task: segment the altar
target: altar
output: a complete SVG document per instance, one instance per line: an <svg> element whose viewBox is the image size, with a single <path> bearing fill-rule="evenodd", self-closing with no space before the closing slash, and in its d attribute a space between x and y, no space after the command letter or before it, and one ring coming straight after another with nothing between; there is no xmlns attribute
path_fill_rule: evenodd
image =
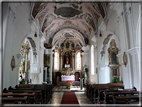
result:
<svg viewBox="0 0 142 107"><path fill-rule="evenodd" d="M70 76L64 76L62 75L61 77L61 81L75 81L75 76L74 75Z"/></svg>

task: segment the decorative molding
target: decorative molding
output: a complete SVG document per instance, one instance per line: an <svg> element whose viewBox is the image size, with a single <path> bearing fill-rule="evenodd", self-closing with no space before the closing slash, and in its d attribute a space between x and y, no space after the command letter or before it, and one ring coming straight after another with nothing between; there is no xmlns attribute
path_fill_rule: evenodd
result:
<svg viewBox="0 0 142 107"><path fill-rule="evenodd" d="M101 54L100 52L101 55L101 58L104 56L106 49L108 43L112 35L113 34L108 34L106 38L105 38L103 42L103 46L101 50Z"/></svg>
<svg viewBox="0 0 142 107"><path fill-rule="evenodd" d="M127 8L125 13L127 18L130 18L131 16L131 7L128 8L128 10Z"/></svg>
<svg viewBox="0 0 142 107"><path fill-rule="evenodd" d="M14 10L10 7L9 8L9 18L12 22L13 24L15 19L16 19Z"/></svg>
<svg viewBox="0 0 142 107"><path fill-rule="evenodd" d="M126 53L124 51L123 58L123 62L125 66L126 67L128 60Z"/></svg>
<svg viewBox="0 0 142 107"><path fill-rule="evenodd" d="M15 60L14 55L11 60L11 64L12 72L13 70L16 66L15 65Z"/></svg>
<svg viewBox="0 0 142 107"><path fill-rule="evenodd" d="M110 45L109 49L108 47L109 60L109 65L107 65L111 67L112 65L112 67L119 66L119 60L117 56L117 54L118 54L120 50L116 47L116 43L114 39L112 39ZM116 60L115 58L116 56ZM114 59L115 59L115 60L114 61Z"/></svg>
<svg viewBox="0 0 142 107"><path fill-rule="evenodd" d="M120 25L123 21L123 12L121 12L121 14L117 17L117 21Z"/></svg>
<svg viewBox="0 0 142 107"><path fill-rule="evenodd" d="M135 47L133 48L132 48L126 51L127 52L131 54L132 56L135 55L140 55L140 47Z"/></svg>

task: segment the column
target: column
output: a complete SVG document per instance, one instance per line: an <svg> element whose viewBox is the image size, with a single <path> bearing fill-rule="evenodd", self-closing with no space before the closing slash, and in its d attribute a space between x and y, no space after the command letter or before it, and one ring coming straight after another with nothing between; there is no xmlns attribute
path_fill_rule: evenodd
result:
<svg viewBox="0 0 142 107"><path fill-rule="evenodd" d="M89 66L88 64L89 60L88 62L89 57L88 59L89 53L87 52L83 52L82 55L83 59L82 57L82 65L87 65L87 69ZM87 76L85 71L85 76L84 81L85 85L87 82Z"/></svg>
<svg viewBox="0 0 142 107"><path fill-rule="evenodd" d="M60 70L62 70L63 64L63 56L61 52L60 59Z"/></svg>
<svg viewBox="0 0 142 107"><path fill-rule="evenodd" d="M83 58L82 51L80 55L81 59L81 71L83 71Z"/></svg>
<svg viewBox="0 0 142 107"><path fill-rule="evenodd" d="M76 56L72 55L72 68L73 72L75 68L75 57Z"/></svg>
<svg viewBox="0 0 142 107"><path fill-rule="evenodd" d="M130 55L131 60L130 58L131 61L130 65L128 61L128 65L132 67L131 68L132 82L132 86L136 87L136 88L139 92L141 90L140 85L141 84L140 80L141 82L140 77L141 72L140 68L141 64L140 66L141 61L140 63L141 59L140 61L140 53L139 55L140 51L140 47L136 47L132 48L128 50L127 49L127 53L131 54Z"/></svg>
<svg viewBox="0 0 142 107"><path fill-rule="evenodd" d="M50 61L52 62L53 60L53 63L50 63L50 68L49 69L50 73L50 77L51 85L53 83L52 78L52 71L53 71L52 67L54 64L54 57L53 56L54 52L51 52L50 55Z"/></svg>

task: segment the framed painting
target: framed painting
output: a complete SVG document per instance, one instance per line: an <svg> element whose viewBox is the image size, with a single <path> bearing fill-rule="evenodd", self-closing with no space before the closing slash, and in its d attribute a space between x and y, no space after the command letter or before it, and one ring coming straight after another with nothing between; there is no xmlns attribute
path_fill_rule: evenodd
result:
<svg viewBox="0 0 142 107"><path fill-rule="evenodd" d="M123 62L126 68L127 62L127 56L125 52L124 51L123 58Z"/></svg>
<svg viewBox="0 0 142 107"><path fill-rule="evenodd" d="M12 72L15 67L15 60L14 55L11 60L11 64Z"/></svg>
<svg viewBox="0 0 142 107"><path fill-rule="evenodd" d="M118 68L112 68L112 75L114 76L118 76Z"/></svg>

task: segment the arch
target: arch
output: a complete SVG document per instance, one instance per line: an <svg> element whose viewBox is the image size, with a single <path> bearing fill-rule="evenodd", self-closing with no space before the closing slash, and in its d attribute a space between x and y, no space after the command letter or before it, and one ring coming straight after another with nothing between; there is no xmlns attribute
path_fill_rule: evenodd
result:
<svg viewBox="0 0 142 107"><path fill-rule="evenodd" d="M107 53L107 50L112 39L114 39L118 48L120 49L120 41L117 36L112 32L111 31L106 31L104 33L105 36L103 37L102 41L101 41L102 45L100 49L100 56L102 58L104 54L105 54L105 56L107 55L105 53ZM110 35L110 38L108 39L109 34ZM108 41L105 41L106 38ZM105 43L106 42L106 43ZM102 54L103 54L103 55ZM105 57L106 58L106 57ZM107 60L107 59L106 59Z"/></svg>
<svg viewBox="0 0 142 107"><path fill-rule="evenodd" d="M68 29L73 30L73 33L74 31L77 35L78 40L80 41L83 46L85 46L85 39L84 35L81 34L83 33L81 33L77 30L73 28L60 28L62 29L58 29L56 34L55 32L53 36L52 34L52 45L56 42L57 38L59 38L60 35L57 34L64 32L66 30L70 30ZM64 41L66 38L65 36Z"/></svg>

